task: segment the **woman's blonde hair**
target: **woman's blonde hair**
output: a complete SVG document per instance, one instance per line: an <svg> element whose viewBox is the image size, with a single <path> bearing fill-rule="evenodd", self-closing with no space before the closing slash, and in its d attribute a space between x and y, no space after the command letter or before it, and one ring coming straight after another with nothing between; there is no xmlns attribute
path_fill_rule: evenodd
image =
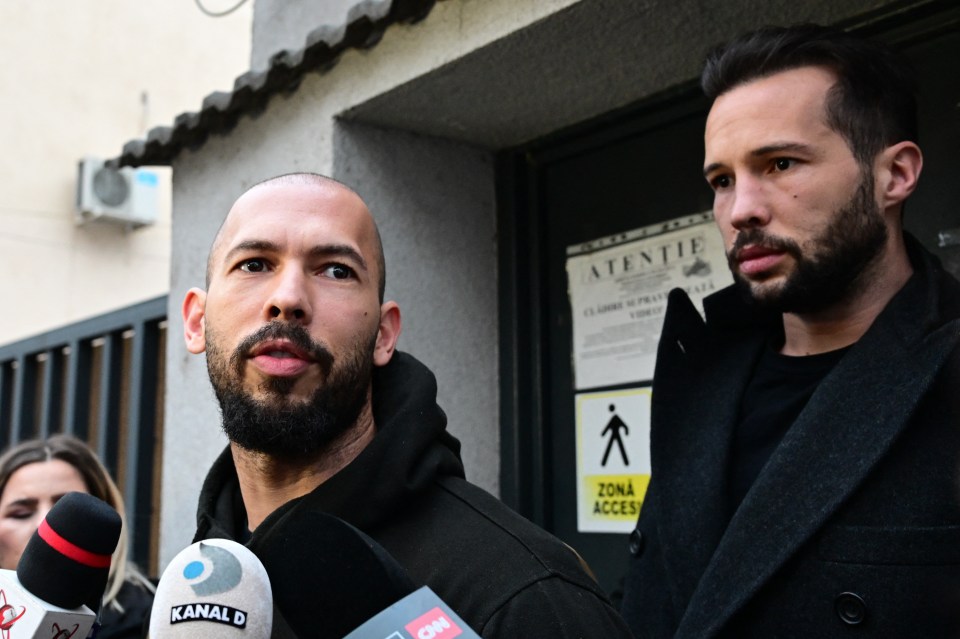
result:
<svg viewBox="0 0 960 639"><path fill-rule="evenodd" d="M94 452L82 441L70 435L55 435L45 439L28 440L18 444L0 456L0 498L13 472L29 464L57 459L70 464L80 473L89 493L107 503L119 513L123 524L117 547L113 555L103 602L104 606L111 604L122 610L115 599L125 580L129 579L141 583L152 590L148 581L127 559L128 538L124 505L120 491Z"/></svg>

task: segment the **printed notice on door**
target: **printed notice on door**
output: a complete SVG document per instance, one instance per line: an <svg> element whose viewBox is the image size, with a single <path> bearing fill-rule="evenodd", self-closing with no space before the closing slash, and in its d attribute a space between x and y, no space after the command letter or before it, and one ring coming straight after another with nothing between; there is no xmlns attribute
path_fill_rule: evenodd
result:
<svg viewBox="0 0 960 639"><path fill-rule="evenodd" d="M576 394L578 531L584 532L629 533L635 525L650 479L649 439L651 388L639 388L626 390Z"/></svg>
<svg viewBox="0 0 960 639"><path fill-rule="evenodd" d="M575 388L581 390L652 380L658 342L669 292L674 288L683 288L702 309L702 299L733 282L727 266L722 239L713 221L712 213L706 212L586 243L568 247L566 268L572 315Z"/></svg>

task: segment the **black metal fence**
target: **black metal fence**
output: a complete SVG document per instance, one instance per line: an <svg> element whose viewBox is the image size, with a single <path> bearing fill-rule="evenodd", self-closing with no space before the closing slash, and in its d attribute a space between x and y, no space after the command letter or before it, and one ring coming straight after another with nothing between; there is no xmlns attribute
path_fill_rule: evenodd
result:
<svg viewBox="0 0 960 639"><path fill-rule="evenodd" d="M130 559L155 576L158 536L160 455L162 448L164 361L167 296L163 296L5 346L0 347L0 449L23 440L67 432L90 443L114 478L124 496L131 542Z"/></svg>

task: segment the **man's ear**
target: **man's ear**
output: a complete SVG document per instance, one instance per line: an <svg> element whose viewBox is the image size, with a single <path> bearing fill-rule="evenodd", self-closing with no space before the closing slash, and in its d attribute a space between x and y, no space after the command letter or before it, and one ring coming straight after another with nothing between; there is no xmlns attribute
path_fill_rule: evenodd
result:
<svg viewBox="0 0 960 639"><path fill-rule="evenodd" d="M182 314L184 326L184 336L188 352L195 354L205 352L205 308L206 294L202 289L192 288L186 294L182 307Z"/></svg>
<svg viewBox="0 0 960 639"><path fill-rule="evenodd" d="M912 194L917 185L923 164L922 152L914 142L904 141L886 148L878 157L878 163L875 167L875 176L881 204L885 210L895 206L899 211L900 205Z"/></svg>
<svg viewBox="0 0 960 639"><path fill-rule="evenodd" d="M381 304L379 326L373 359L375 366L385 366L392 358L401 329L401 316L398 304L392 301Z"/></svg>

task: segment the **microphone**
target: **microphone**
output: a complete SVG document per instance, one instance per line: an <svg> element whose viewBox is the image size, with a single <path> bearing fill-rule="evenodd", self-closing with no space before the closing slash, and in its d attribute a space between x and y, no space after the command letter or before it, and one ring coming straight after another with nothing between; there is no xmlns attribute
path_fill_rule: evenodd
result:
<svg viewBox="0 0 960 639"><path fill-rule="evenodd" d="M423 586L364 623L343 639L452 639L456 637L460 639L482 639L458 615L427 586Z"/></svg>
<svg viewBox="0 0 960 639"><path fill-rule="evenodd" d="M299 637L317 639L426 639L479 638L460 618L427 587L417 588L401 565L379 544L361 531L341 519L319 512L305 510L284 515L257 543L258 553L273 585L274 602L292 631Z"/></svg>
<svg viewBox="0 0 960 639"><path fill-rule="evenodd" d="M396 561L378 544L366 535L341 519L321 512L305 510L289 513L274 524L256 543L255 549L273 584L274 601L285 622L297 637L316 639L341 639L358 626L415 589L413 582Z"/></svg>
<svg viewBox="0 0 960 639"><path fill-rule="evenodd" d="M15 637L40 637L62 639L87 636L94 624L109 573L111 558L119 540L122 524L119 514L104 502L86 493L72 492L63 496L50 510L28 542L15 571L0 570L0 632L5 639L13 628Z"/></svg>
<svg viewBox="0 0 960 639"><path fill-rule="evenodd" d="M273 600L270 580L264 567L254 554L241 544L226 539L210 539L195 543L178 553L163 572L157 588L151 612L149 631L150 639L170 639L182 637L203 637L209 639L269 639L273 626Z"/></svg>

